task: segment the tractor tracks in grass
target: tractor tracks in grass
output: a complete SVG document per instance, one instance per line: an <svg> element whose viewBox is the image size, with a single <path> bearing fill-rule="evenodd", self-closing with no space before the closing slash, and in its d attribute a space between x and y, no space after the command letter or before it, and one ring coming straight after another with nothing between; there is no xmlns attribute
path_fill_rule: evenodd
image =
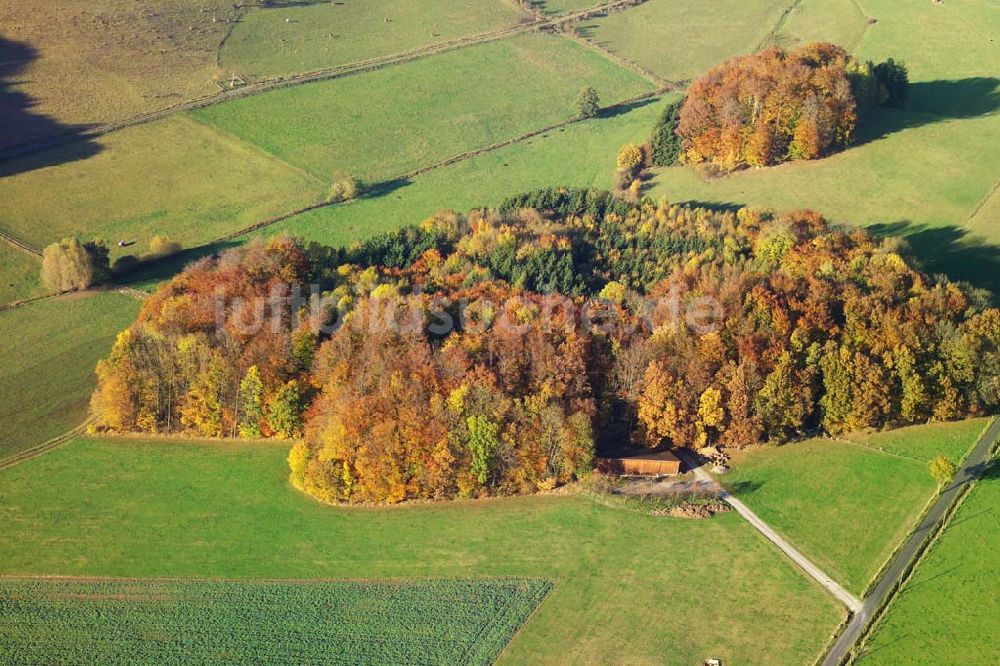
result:
<svg viewBox="0 0 1000 666"><path fill-rule="evenodd" d="M35 446L30 448L0 459L0 470L4 470L42 455L50 451L59 447L73 439L85 433L86 429L90 420L64 433Z"/></svg>
<svg viewBox="0 0 1000 666"><path fill-rule="evenodd" d="M0 152L0 162L75 142L91 139L130 127L156 121L176 114L279 89L362 74L392 66L414 61L426 57L503 39L527 32L557 28L560 23L582 20L596 14L624 9L635 5L635 0L614 0L591 8L558 16L537 18L519 24L422 47L413 50L287 76L263 80L233 89L223 91L127 118L69 134L62 134L39 141L10 147Z"/></svg>
<svg viewBox="0 0 1000 666"><path fill-rule="evenodd" d="M12 246L16 249L37 258L41 258L42 254L41 250L13 235L0 229L0 239Z"/></svg>

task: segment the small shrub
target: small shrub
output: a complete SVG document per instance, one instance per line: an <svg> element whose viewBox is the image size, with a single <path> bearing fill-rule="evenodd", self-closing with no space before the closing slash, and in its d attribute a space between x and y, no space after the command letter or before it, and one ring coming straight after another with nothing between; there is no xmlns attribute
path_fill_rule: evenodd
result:
<svg viewBox="0 0 1000 666"><path fill-rule="evenodd" d="M342 202L351 200L356 198L361 194L362 188L361 181L356 177L351 175L337 174L334 178L327 199L330 202Z"/></svg>
<svg viewBox="0 0 1000 666"><path fill-rule="evenodd" d="M600 109L598 92L591 86L585 86L580 93L576 105L578 117L582 119L587 119L596 117Z"/></svg>
<svg viewBox="0 0 1000 666"><path fill-rule="evenodd" d="M151 258L159 258L169 256L177 253L183 250L183 246L178 242L174 241L163 235L157 235L151 239L149 245Z"/></svg>

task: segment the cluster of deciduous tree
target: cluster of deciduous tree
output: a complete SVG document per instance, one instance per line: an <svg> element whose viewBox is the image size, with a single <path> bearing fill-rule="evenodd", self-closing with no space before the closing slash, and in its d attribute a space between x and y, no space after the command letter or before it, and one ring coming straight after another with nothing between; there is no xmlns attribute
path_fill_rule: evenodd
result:
<svg viewBox="0 0 1000 666"><path fill-rule="evenodd" d="M676 133L682 140L682 159L688 163L710 162L727 171L743 166L767 166L789 160L818 158L852 143L859 117L878 104L900 105L905 100L907 80L905 66L890 60L875 66L872 62L859 62L838 46L826 43L814 43L789 51L774 47L760 53L736 58L717 66L691 85L679 115Z"/></svg>
<svg viewBox="0 0 1000 666"><path fill-rule="evenodd" d="M1000 311L990 306L990 295L913 269L902 242L876 240L862 231L833 230L815 213L720 212L646 201L634 206L599 191L545 190L510 199L496 210L441 214L349 249L303 248L288 239L225 255L187 270L146 304L141 317L100 366L94 412L107 428L232 433L295 433L274 423L280 393L297 381L299 401L311 401L303 438L289 457L296 484L325 500L375 501L520 492L559 484L587 468L600 434L619 432L651 447L785 442L811 432L884 427L989 412L1000 403ZM221 331L211 328L217 313L204 301L220 287L233 296L267 293L274 285L321 281L341 323L315 354L318 318L280 332L238 333L239 307L227 313Z"/></svg>
<svg viewBox="0 0 1000 666"><path fill-rule="evenodd" d="M160 432L186 432L206 436L294 436L301 433L304 407L312 392L308 377L318 339L313 322L300 317L287 293L289 286L310 281L310 262L303 248L289 239L280 239L226 252L219 259L206 258L191 265L145 302L134 325L119 335L109 356L97 365L98 386L92 398L92 410L99 427L117 431Z"/></svg>
<svg viewBox="0 0 1000 666"><path fill-rule="evenodd" d="M591 350L589 339L567 321L565 312L544 318L540 296L512 289L504 283L482 282L475 287L451 292L444 303L425 293L406 297L367 297L359 301L345 324L323 345L317 358L316 380L323 390L312 408L305 439L289 454L293 481L308 492L328 501L396 502L407 499L518 493L553 487L591 469L594 453L592 422L595 409L588 378ZM447 334L433 333L433 323L464 316L467 324ZM456 308L465 299L472 305L462 314ZM497 318L507 318L511 326L495 325Z"/></svg>
<svg viewBox="0 0 1000 666"><path fill-rule="evenodd" d="M49 245L43 251L41 274L42 282L50 292L56 293L84 289L104 282L110 277L109 252L104 243L98 240L82 243L74 238L69 238Z"/></svg>

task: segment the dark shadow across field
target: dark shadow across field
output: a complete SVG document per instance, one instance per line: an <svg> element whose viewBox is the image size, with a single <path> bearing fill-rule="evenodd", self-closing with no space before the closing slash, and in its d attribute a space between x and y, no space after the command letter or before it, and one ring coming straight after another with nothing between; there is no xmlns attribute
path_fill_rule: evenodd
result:
<svg viewBox="0 0 1000 666"><path fill-rule="evenodd" d="M929 227L904 220L890 223L875 224L866 228L868 232L881 237L897 236L905 239L912 249L913 255L925 272L934 274L943 273L952 279L967 282L974 286L991 291L993 303L999 302L997 296L1000 292L1000 247L970 236L969 231L956 227Z"/></svg>
<svg viewBox="0 0 1000 666"><path fill-rule="evenodd" d="M91 141L79 136L86 126L69 126L34 110L38 100L11 88L18 83L17 77L23 74L28 64L39 57L37 50L29 44L0 37L0 178L12 176L22 172L90 157L100 151L100 147ZM45 143L71 143L60 150L44 152L27 159L10 160L32 146Z"/></svg>

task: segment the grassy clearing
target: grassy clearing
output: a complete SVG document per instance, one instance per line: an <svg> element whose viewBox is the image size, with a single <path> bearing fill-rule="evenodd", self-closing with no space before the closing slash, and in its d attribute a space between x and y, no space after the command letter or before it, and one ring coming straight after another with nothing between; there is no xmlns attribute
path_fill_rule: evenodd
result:
<svg viewBox="0 0 1000 666"><path fill-rule="evenodd" d="M139 307L138 301L112 292L87 295L74 295L45 300L11 310L0 311L0 395L4 396L0 408L0 458L39 444L82 423L86 416L93 385L93 373L97 360L106 355L117 333L133 321Z"/></svg>
<svg viewBox="0 0 1000 666"><path fill-rule="evenodd" d="M114 121L219 90L212 78L224 75L215 65L215 52L230 26L220 19L233 14L233 4L226 0L158 0L155 4L102 0L67 0L57 3L28 3L21 0L0 0L0 14L3 18L3 36L0 40L0 123L0 147L30 141L69 130L74 125Z"/></svg>
<svg viewBox="0 0 1000 666"><path fill-rule="evenodd" d="M992 473L978 483L891 606L871 638L865 643L863 656L858 663L873 666L905 663L916 664L944 663L963 654L980 663L1000 663L1000 643L989 638L1000 630L1000 594L996 583L1000 572L1000 482L994 465Z"/></svg>
<svg viewBox="0 0 1000 666"><path fill-rule="evenodd" d="M97 154L81 160L73 160L74 144L3 164L0 192L9 231L39 247L69 235L104 238L115 244L119 238L136 241L139 252L145 251L152 236L162 233L191 247L264 218L314 201L324 194L327 185L243 143L182 115L154 123L137 126L101 137Z"/></svg>
<svg viewBox="0 0 1000 666"><path fill-rule="evenodd" d="M4 242L0 242L0 288L0 305L40 295L42 291L39 285L39 277L41 265L40 259L13 248Z"/></svg>
<svg viewBox="0 0 1000 666"><path fill-rule="evenodd" d="M648 91L652 86L636 74L623 69L579 44L545 34L530 34L426 58L358 76L288 88L195 111L194 115L326 180L338 169L370 181L387 179L477 147L485 146L570 117L575 113L575 100L582 85L594 85L606 104Z"/></svg>
<svg viewBox="0 0 1000 666"><path fill-rule="evenodd" d="M868 18L856 0L804 0L793 7L783 25L775 37L775 42L783 46L791 47L797 44L824 41L832 42L852 51L855 48L866 31Z"/></svg>
<svg viewBox="0 0 1000 666"><path fill-rule="evenodd" d="M877 433L863 438L864 446L820 438L784 446L763 448L733 456L732 471L721 479L729 489L837 581L859 595L914 524L936 487L925 462L873 450L880 448L901 454L917 452L924 457L937 449L958 459L970 448L986 424L982 418L967 421L910 428L900 432Z"/></svg>
<svg viewBox="0 0 1000 666"><path fill-rule="evenodd" d="M785 560L748 525L732 513L701 521L663 518L607 508L580 496L544 496L402 507L384 510L331 508L292 490L287 481L286 446L256 444L80 440L0 473L0 518L7 538L0 540L0 572L12 574L61 574L94 576L365 579L514 577L551 579L556 587L514 639L500 660L510 663L694 663L713 655L734 664L811 663L842 616L840 608L819 588Z"/></svg>
<svg viewBox="0 0 1000 666"><path fill-rule="evenodd" d="M554 15L584 10L598 5L605 4L608 0L533 0L533 9L539 10L546 15Z"/></svg>
<svg viewBox="0 0 1000 666"><path fill-rule="evenodd" d="M261 582L88 579L0 579L0 636L5 648L0 663L46 662L51 663L163 663L178 660L201 663L254 664L265 662L322 663L334 655L349 655L354 663L439 663L490 664L552 586L546 581L508 579L486 580L448 580L411 583L312 582L304 581Z"/></svg>
<svg viewBox="0 0 1000 666"><path fill-rule="evenodd" d="M447 206L462 211L478 206L498 205L504 198L520 192L547 186L610 187L617 150L625 143L645 140L663 105L662 100L648 102L613 117L596 119L561 128L520 143L480 155L460 163L434 170L394 189L346 204L319 209L293 218L265 230L268 235L286 233L336 246L350 244L364 238L402 225L416 223Z"/></svg>
<svg viewBox="0 0 1000 666"><path fill-rule="evenodd" d="M683 81L697 76L716 64L731 57L752 51L774 28L790 0L720 0L708 3L698 0L650 0L636 7L582 22L579 27L582 34L623 57L644 66L667 80Z"/></svg>
<svg viewBox="0 0 1000 666"><path fill-rule="evenodd" d="M870 227L879 232L907 236L928 270L949 274L1000 291L1000 226L988 217L995 208L991 199L973 221L968 219L1000 177L996 155L1000 148L1000 42L991 41L1000 31L1000 13L988 4L967 0L906 6L880 0L862 4L879 21L868 29L857 50L858 56L878 60L891 56L906 61L912 82L909 109L881 111L860 133L860 145L823 160L739 172L717 180L703 180L693 169L676 167L659 171L649 192L677 201L689 200L782 208L813 207L839 222Z"/></svg>
<svg viewBox="0 0 1000 666"><path fill-rule="evenodd" d="M270 8L251 10L233 30L220 54L221 66L252 78L259 78L320 69L403 52L513 25L528 16L508 0L489 0L471 3L460 0L365 0L339 3L326 2L278 4Z"/></svg>

